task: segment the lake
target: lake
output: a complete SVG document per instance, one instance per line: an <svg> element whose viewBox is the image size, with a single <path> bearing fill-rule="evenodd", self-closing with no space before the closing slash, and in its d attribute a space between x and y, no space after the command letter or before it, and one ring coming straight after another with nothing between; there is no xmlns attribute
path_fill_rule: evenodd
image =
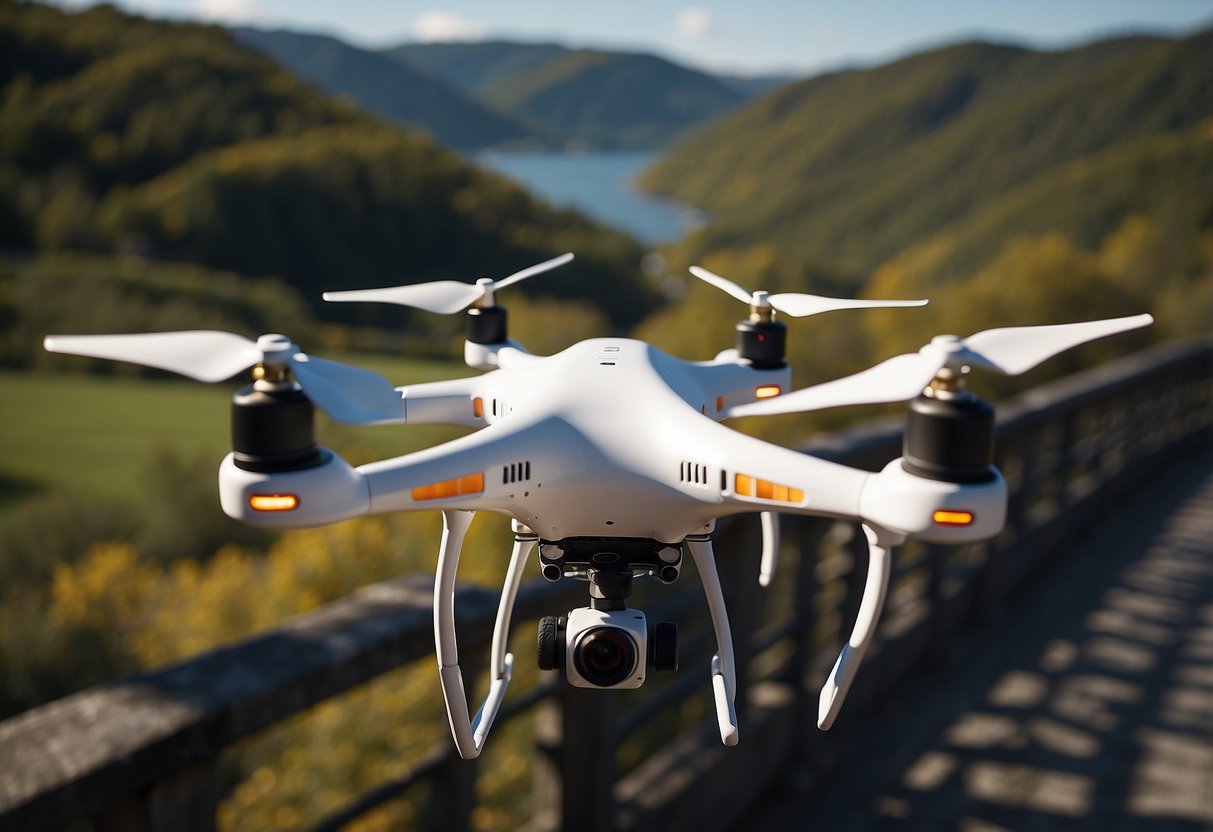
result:
<svg viewBox="0 0 1213 832"><path fill-rule="evenodd" d="M583 153L529 152L486 152L475 155L475 161L520 183L553 205L574 208L600 222L621 229L647 244L676 240L703 224L703 214L695 209L644 195L631 186L634 178L661 155L653 151L604 151Z"/></svg>

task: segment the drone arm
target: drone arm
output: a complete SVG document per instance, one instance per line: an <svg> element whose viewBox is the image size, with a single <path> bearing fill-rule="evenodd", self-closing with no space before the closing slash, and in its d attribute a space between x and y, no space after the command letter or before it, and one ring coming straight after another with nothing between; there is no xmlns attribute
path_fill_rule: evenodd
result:
<svg viewBox="0 0 1213 832"><path fill-rule="evenodd" d="M856 519L860 517L861 496L872 474L868 472L768 443L740 433L720 424L704 423L711 428L711 435L702 438L726 453L722 459L719 496L720 516L748 512L774 512ZM767 541L774 543L768 533Z"/></svg>
<svg viewBox="0 0 1213 832"><path fill-rule="evenodd" d="M869 543L869 563L864 591L855 626L848 641L843 647L821 691L819 699L818 727L826 731L833 725L875 632L887 593L892 548L905 541L905 536L864 524L863 528Z"/></svg>
<svg viewBox="0 0 1213 832"><path fill-rule="evenodd" d="M415 384L399 388L403 398L405 410L405 422L409 424L446 424L478 428L486 425L489 407L482 392L485 383L478 377Z"/></svg>
<svg viewBox="0 0 1213 832"><path fill-rule="evenodd" d="M725 452L720 461L720 489L711 509L716 517L754 512L823 516L858 521L923 541L950 545L971 543L992 538L1002 530L1006 514L1007 485L1000 471L991 465L985 481L960 483L924 478L904 469L901 458L892 460L877 474L770 444L711 422L703 422L711 431L699 434L699 440ZM772 537L764 522L767 552L773 554Z"/></svg>
<svg viewBox="0 0 1213 832"><path fill-rule="evenodd" d="M789 366L767 369L757 369L740 359L735 348L721 353L713 360L706 362L688 362L686 366L698 389L698 398L702 399L706 415L718 421L727 417L731 409L741 405L770 399L787 392L791 387L791 370Z"/></svg>
<svg viewBox="0 0 1213 832"><path fill-rule="evenodd" d="M259 527L284 529L323 525L357 517L371 511L371 494L368 481L359 470L353 468L339 455L325 448L317 448L320 463L297 470L270 472L253 471L239 465L232 452L221 463L218 475L219 496L223 511L231 518Z"/></svg>
<svg viewBox="0 0 1213 832"><path fill-rule="evenodd" d="M470 367L484 370L503 369L518 366L535 357L522 344L509 339L505 343L491 344L481 344L465 340L464 353L465 363Z"/></svg>
<svg viewBox="0 0 1213 832"><path fill-rule="evenodd" d="M320 447L320 464L295 470L259 472L240 467L231 453L219 468L219 488L222 507L228 516L254 525L271 528L293 528L322 525L363 515L393 511L509 509L513 496L501 480L502 463L527 456L516 432L497 424L452 441L414 453L353 468L338 454Z"/></svg>
<svg viewBox="0 0 1213 832"><path fill-rule="evenodd" d="M443 511L444 529L439 557L434 606L435 643L441 684L453 738L461 757L471 759L478 757L502 703L512 675L513 655L506 651L511 616L526 559L538 538L516 527L515 542L497 613L492 644L490 689L484 702L473 717L469 717L466 693L459 664L454 615L455 580L463 539L475 513L465 511Z"/></svg>
<svg viewBox="0 0 1213 832"><path fill-rule="evenodd" d="M370 512L437 510L508 510L512 505L511 488L502 482L502 467L518 459L526 459L530 445L506 420L443 444L398 457L364 464L356 470L365 477L370 493Z"/></svg>
<svg viewBox="0 0 1213 832"><path fill-rule="evenodd" d="M737 690L736 669L732 638L722 590L716 567L711 539L706 536L689 536L686 540L703 584L718 645L718 652L712 657L711 667L713 691L716 705L718 725L723 743L727 746L735 746L739 738L735 701Z"/></svg>

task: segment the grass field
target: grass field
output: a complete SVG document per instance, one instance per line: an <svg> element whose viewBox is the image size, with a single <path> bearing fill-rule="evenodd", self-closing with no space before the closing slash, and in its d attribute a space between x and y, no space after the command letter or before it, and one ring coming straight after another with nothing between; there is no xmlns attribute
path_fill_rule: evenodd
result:
<svg viewBox="0 0 1213 832"><path fill-rule="evenodd" d="M30 497L66 487L130 498L149 498L141 478L157 453L167 448L182 456L213 455L216 468L229 449L229 399L238 382L208 385L186 380L76 374L40 374L0 371L0 522ZM383 426L359 428L335 424L322 416L318 420L318 441L342 450L356 463L401 454L453 438L464 431L440 426ZM461 363L410 360L379 355L336 355L332 358L372 369L399 385L474 374Z"/></svg>

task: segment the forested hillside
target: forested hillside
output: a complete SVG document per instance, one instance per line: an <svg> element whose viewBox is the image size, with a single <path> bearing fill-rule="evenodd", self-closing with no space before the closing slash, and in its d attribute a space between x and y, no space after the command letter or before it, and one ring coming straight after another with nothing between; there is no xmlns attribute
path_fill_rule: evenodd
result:
<svg viewBox="0 0 1213 832"><path fill-rule="evenodd" d="M680 66L653 55L585 49L572 50L551 44L469 43L406 44L387 51L390 56L459 87L488 105L567 143L609 148L659 148L696 126L732 110L750 97L747 93L708 74Z"/></svg>
<svg viewBox="0 0 1213 832"><path fill-rule="evenodd" d="M294 289L320 314L372 314L321 309L320 290L392 284L447 277L466 281L484 274L501 275L570 249L579 257L556 281L529 283L526 290L586 298L623 325L635 319L633 299L650 297L636 268L641 252L630 239L598 227L573 212L552 210L510 182L471 166L424 135L405 131L310 87L267 57L241 46L222 28L150 21L100 6L78 14L40 5L3 2L0 9L0 242L11 250L136 254L280 280Z"/></svg>
<svg viewBox="0 0 1213 832"><path fill-rule="evenodd" d="M963 236L957 224L989 229L997 215L1008 219L998 233L1056 230L1074 234L1080 244L1092 245L1129 212L1162 210L1170 220L1192 224L1208 220L1213 189L1200 186L1198 158L1206 158L1210 150L1197 125L1213 113L1213 31L1181 39L1123 38L1056 53L974 42L940 49L876 68L820 76L781 89L740 110L690 140L648 172L644 181L651 190L686 200L710 212L713 222L698 246L704 251L762 239L788 255L836 263L860 274L946 229ZM1002 241L991 234L953 244L967 252L956 261L969 267L995 254ZM1115 199L1091 198L1093 170ZM1184 156L1184 163L1161 162L1167 154Z"/></svg>
<svg viewBox="0 0 1213 832"><path fill-rule="evenodd" d="M1151 311L1157 320L1150 330L1056 360L1013 383L986 377L974 384L994 398L1147 342L1209 333L1213 318L1213 61L1213 31L1180 38L1124 37L1055 53L973 42L939 49L875 68L822 75L775 91L695 135L646 173L648 187L706 209L709 227L665 251L675 271L696 262L752 288L887 298L929 298L926 309L834 313L790 324L789 350L800 386L856 371L897 353L918 349L937 333L966 335L989 327L1074 321ZM708 286L691 286L688 301L659 313L640 332L667 349L690 355L723 346L719 333L740 313L734 302ZM852 408L801 417L755 421L747 428L794 442L812 426L833 426L856 417Z"/></svg>

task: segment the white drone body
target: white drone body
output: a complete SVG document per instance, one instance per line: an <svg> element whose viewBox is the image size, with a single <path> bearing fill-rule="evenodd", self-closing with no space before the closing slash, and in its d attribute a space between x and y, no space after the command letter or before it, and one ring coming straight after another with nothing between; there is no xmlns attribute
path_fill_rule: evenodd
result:
<svg viewBox="0 0 1213 832"><path fill-rule="evenodd" d="M468 364L491 371L477 377L397 387L376 374L307 356L282 336L265 336L256 343L225 333L47 337L46 349L150 364L214 382L256 364L255 390L264 396L305 396L336 419L357 424L452 424L476 429L464 437L422 451L354 468L329 449L313 448L293 463L255 464L238 451L226 456L218 472L222 509L237 520L274 529L320 525L378 512L437 510L445 517L435 595L435 637L439 671L455 743L464 758L478 757L510 680L514 657L506 651L511 611L526 559L538 544L545 577L575 576L591 581L592 607L572 611L566 641L556 620L540 624L540 666L548 639L552 667L564 667L571 683L586 687L637 687L662 639L647 635L644 615L624 604L632 577L676 578L684 545L701 575L718 643L711 670L720 734L726 746L737 743L736 678L731 635L711 542L717 518L761 512L764 541L761 582L770 581L779 547L777 515L800 513L861 522L871 546L867 582L856 625L822 691L817 724L831 727L876 627L888 583L890 550L908 537L949 545L989 539L1003 529L1006 507L1006 483L993 466L983 466L979 476L952 481L896 459L877 474L837 464L735 432L721 423L729 417L916 398L925 391L944 402L970 396L959 381L970 365L1016 374L1073 345L1150 323L1149 316L1048 327L990 330L963 341L949 337L854 376L790 393L790 369L780 361L755 361L732 349L701 363L674 358L643 342L626 338L591 338L550 357L535 356L504 336L504 311L499 328L466 344ZM514 520L515 541L493 637L490 693L478 713L470 716L458 661L454 616L454 583L463 537L476 511L502 512ZM505 279L472 285L450 282L326 295L326 299L391 301L449 314L478 303L475 313L495 312L494 291L572 259L568 254ZM773 309L795 316L849 307L922 305L923 301L842 301L805 295L752 293L699 268L693 273L750 304L753 326L771 326Z"/></svg>

